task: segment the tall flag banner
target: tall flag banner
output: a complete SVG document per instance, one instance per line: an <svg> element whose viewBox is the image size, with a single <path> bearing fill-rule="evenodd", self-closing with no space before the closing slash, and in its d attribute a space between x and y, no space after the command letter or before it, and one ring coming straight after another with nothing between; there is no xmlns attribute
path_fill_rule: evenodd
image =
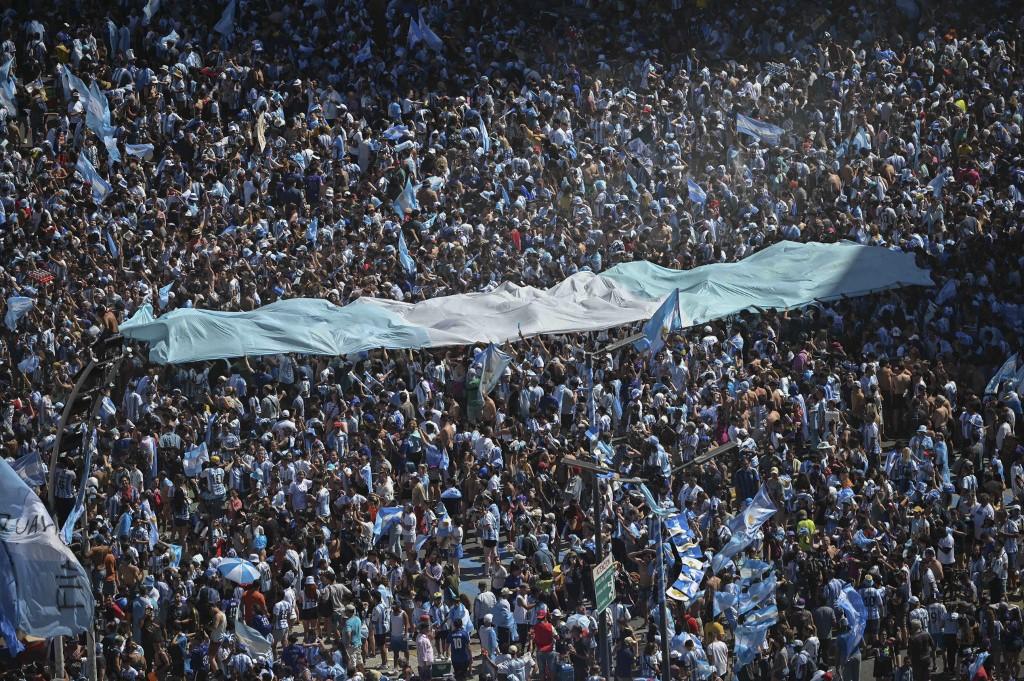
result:
<svg viewBox="0 0 1024 681"><path fill-rule="evenodd" d="M505 370L512 362L512 358L492 343L474 360L473 366L477 366L480 379L480 386L481 396L487 396L500 382Z"/></svg>
<svg viewBox="0 0 1024 681"><path fill-rule="evenodd" d="M654 356L664 346L663 333L677 331L684 329L683 315L680 307L679 289L677 288L667 296L665 300L648 322L644 326L643 330L644 338L637 343L645 343L648 351Z"/></svg>
<svg viewBox="0 0 1024 681"><path fill-rule="evenodd" d="M355 64L359 64L370 60L372 56L372 40L368 38L361 49L356 54L353 59Z"/></svg>
<svg viewBox="0 0 1024 681"><path fill-rule="evenodd" d="M393 205L395 211L400 217L404 217L406 211L418 210L419 206L416 194L421 185L413 185L410 179L407 178L406 184L399 196L394 200Z"/></svg>
<svg viewBox="0 0 1024 681"><path fill-rule="evenodd" d="M443 51L443 42L430 27L423 15L423 8L420 8L418 15L418 24L420 39L431 49L438 52Z"/></svg>
<svg viewBox="0 0 1024 681"><path fill-rule="evenodd" d="M231 0L225 8L220 18L214 27L214 31L226 37L229 37L234 34L237 5L237 0Z"/></svg>
<svg viewBox="0 0 1024 681"><path fill-rule="evenodd" d="M360 470L361 477L367 487L368 493L373 494L373 478L371 464L368 461Z"/></svg>
<svg viewBox="0 0 1024 681"><path fill-rule="evenodd" d="M373 532L374 542L378 541L382 536L386 536L389 533L392 526L400 521L401 515L403 508L399 506L394 507L385 507L378 510L374 523Z"/></svg>
<svg viewBox="0 0 1024 681"><path fill-rule="evenodd" d="M485 154L490 152L491 145L489 135L484 121L482 115L479 115L478 120L478 127L481 137L481 145Z"/></svg>
<svg viewBox="0 0 1024 681"><path fill-rule="evenodd" d="M61 530L61 537L64 542L69 545L72 543L73 532L78 520L84 512L87 485L81 484L78 488L75 503L66 520L64 526ZM92 469L91 467L93 455L98 450L98 438L96 430L92 430L88 446L86 448L82 470L88 474Z"/></svg>
<svg viewBox="0 0 1024 681"><path fill-rule="evenodd" d="M41 500L6 461L0 459L0 564L5 566L0 572L0 631L9 647L18 648L20 644L14 632L19 629L28 635L44 638L77 635L92 626L94 618L94 602L89 575L69 548L63 544L58 536L57 527Z"/></svg>
<svg viewBox="0 0 1024 681"><path fill-rule="evenodd" d="M16 81L11 72L12 71L13 57L9 57L0 68L0 104L8 110L9 116L13 117L17 112L16 93Z"/></svg>
<svg viewBox="0 0 1024 681"><path fill-rule="evenodd" d="M30 485L38 487L46 484L46 476L47 470L38 451L34 451L24 455L16 460L11 466L23 481Z"/></svg>
<svg viewBox="0 0 1024 681"><path fill-rule="evenodd" d="M398 254L400 263L405 271L410 275L415 275L416 271L416 265L415 260L411 257L404 235L404 231L399 226L398 247Z"/></svg>
<svg viewBox="0 0 1024 681"><path fill-rule="evenodd" d="M95 168L89 160L84 154L79 154L75 169L82 177L86 182L90 184L93 200L98 204L102 204L113 191L112 186L97 172Z"/></svg>
<svg viewBox="0 0 1024 681"><path fill-rule="evenodd" d="M844 662L856 651L862 640L865 632L867 621L867 612L862 597L853 586L848 583L843 582L843 586L833 606L843 612L849 625L847 630L836 638L840 664Z"/></svg>
<svg viewBox="0 0 1024 681"><path fill-rule="evenodd" d="M1015 378L1018 372L1018 355L1015 353L1008 358L1000 368L992 377L986 386L984 394L987 396L996 394L1000 384L1007 381L1010 381Z"/></svg>
<svg viewBox="0 0 1024 681"><path fill-rule="evenodd" d="M775 125L746 116L742 114L737 114L736 123L737 132L745 134L758 140L764 142L770 146L778 146L785 131L781 128Z"/></svg>
<svg viewBox="0 0 1024 681"><path fill-rule="evenodd" d="M690 201L703 206L707 200L707 194L692 178L688 180L688 193Z"/></svg>
<svg viewBox="0 0 1024 681"><path fill-rule="evenodd" d="M778 510L767 494L766 487L762 486L746 508L735 516L728 522L728 526L733 532L744 531L752 534Z"/></svg>
<svg viewBox="0 0 1024 681"><path fill-rule="evenodd" d="M13 296L7 299L7 310L4 318L4 322L8 329L12 332L16 330L19 320L27 314L35 305L35 299L24 296Z"/></svg>
<svg viewBox="0 0 1024 681"><path fill-rule="evenodd" d="M271 658L273 655L273 643L261 634L255 629L246 624L242 619L241 615L243 608L236 608L235 627L235 635L238 641L246 645L251 654L255 657L262 657Z"/></svg>

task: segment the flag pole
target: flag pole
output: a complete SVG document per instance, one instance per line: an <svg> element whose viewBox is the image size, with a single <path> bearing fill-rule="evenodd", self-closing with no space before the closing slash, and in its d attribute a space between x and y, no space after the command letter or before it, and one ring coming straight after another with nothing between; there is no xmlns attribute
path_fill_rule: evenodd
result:
<svg viewBox="0 0 1024 681"><path fill-rule="evenodd" d="M657 546L659 582L659 626L661 642L661 655L662 659L661 670L661 681L672 681L670 659L670 643L668 637L667 608L666 593L667 587L664 561L663 516L655 514L655 518L657 525Z"/></svg>

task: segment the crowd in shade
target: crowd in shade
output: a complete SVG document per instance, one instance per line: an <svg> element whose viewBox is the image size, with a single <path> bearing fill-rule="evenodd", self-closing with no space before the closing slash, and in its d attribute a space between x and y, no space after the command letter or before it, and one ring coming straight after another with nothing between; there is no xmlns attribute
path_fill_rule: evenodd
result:
<svg viewBox="0 0 1024 681"><path fill-rule="evenodd" d="M0 658L4 679L56 678L53 646L61 646L68 679L232 681L476 678L504 681L615 681L668 677L681 681L897 681L1017 679L1024 640L1020 582L1024 472L1021 334L1024 328L1023 14L1014 2L582 0L573 3L374 0L10 1L0 7L0 431L7 463L41 496L93 583L95 637L6 640ZM364 296L413 303L447 295L491 291L501 283L548 288L575 274L642 260L679 270L737 262L777 242L843 242L910 253L935 282L780 310L758 308L704 324L671 323L629 343L641 326L422 350L377 349L347 356L287 354L168 365L150 362L146 343L126 341L127 360L98 397L96 438L51 461L51 450L78 373L143 305L159 316L185 308L240 312L303 296L344 306ZM611 556L615 598L599 609L593 569Z"/></svg>

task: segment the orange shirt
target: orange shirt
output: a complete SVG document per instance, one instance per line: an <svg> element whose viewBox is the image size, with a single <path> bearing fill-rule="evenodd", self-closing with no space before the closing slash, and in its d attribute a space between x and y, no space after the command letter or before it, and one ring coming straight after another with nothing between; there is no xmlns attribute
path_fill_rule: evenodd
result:
<svg viewBox="0 0 1024 681"><path fill-rule="evenodd" d="M116 578L116 560L113 553L108 553L104 558L105 581L110 582L114 582Z"/></svg>

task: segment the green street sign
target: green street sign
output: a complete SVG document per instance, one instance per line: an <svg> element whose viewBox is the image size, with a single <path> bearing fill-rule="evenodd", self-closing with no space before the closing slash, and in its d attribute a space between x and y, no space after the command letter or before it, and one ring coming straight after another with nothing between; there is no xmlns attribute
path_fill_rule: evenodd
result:
<svg viewBox="0 0 1024 681"><path fill-rule="evenodd" d="M611 604L615 598L615 573L613 560L611 555L608 555L596 566L592 570L595 593L595 614L603 613Z"/></svg>

